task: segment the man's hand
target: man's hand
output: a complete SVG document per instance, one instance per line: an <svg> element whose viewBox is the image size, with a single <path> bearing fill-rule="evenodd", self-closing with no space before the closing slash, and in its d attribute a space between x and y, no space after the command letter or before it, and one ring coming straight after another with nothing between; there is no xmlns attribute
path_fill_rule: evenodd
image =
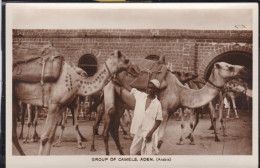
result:
<svg viewBox="0 0 260 168"><path fill-rule="evenodd" d="M147 143L151 142L152 138L152 134L154 133L150 132L146 135L145 142Z"/></svg>
<svg viewBox="0 0 260 168"><path fill-rule="evenodd" d="M113 78L112 81L113 83L119 86L123 86L123 84L121 80L117 78Z"/></svg>

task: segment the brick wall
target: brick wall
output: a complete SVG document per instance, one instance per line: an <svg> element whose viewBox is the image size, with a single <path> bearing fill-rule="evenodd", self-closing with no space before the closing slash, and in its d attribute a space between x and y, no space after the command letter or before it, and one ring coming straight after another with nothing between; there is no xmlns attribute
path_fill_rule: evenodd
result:
<svg viewBox="0 0 260 168"><path fill-rule="evenodd" d="M80 57L86 54L91 54L97 57L98 64L102 64L112 52L116 49L121 51L132 60L136 58L144 58L149 55L157 55L166 57L166 63L172 63L174 70L189 72L197 72L201 76L205 75L205 70L208 65L216 56L229 51L244 51L252 54L252 31L208 30L140 30L119 30L115 29L103 30L27 30L22 30L13 30L13 36L14 60L38 55L42 49L51 45L56 48L58 52L65 56L66 61L73 65L77 65Z"/></svg>

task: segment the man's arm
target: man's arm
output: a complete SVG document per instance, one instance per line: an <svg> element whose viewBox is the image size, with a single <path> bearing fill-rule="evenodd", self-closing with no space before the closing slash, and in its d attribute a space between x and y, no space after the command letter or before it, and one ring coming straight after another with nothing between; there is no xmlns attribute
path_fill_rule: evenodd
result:
<svg viewBox="0 0 260 168"><path fill-rule="evenodd" d="M152 137L153 134L156 129L160 126L161 122L161 120L156 120L154 126L153 127L146 136L146 138L145 142L147 142L147 143L151 141Z"/></svg>
<svg viewBox="0 0 260 168"><path fill-rule="evenodd" d="M121 86L128 90L130 92L132 89L132 87L127 84L126 84L122 81L121 80L116 78L116 79L113 80L113 84L114 82L115 86L120 87Z"/></svg>

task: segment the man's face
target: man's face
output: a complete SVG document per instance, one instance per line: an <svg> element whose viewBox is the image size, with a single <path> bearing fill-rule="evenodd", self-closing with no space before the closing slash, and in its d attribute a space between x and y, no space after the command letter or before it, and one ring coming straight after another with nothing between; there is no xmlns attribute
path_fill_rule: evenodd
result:
<svg viewBox="0 0 260 168"><path fill-rule="evenodd" d="M157 90L155 86L153 85L155 84L150 83L149 82L147 91L149 95L155 95L156 94L156 90Z"/></svg>

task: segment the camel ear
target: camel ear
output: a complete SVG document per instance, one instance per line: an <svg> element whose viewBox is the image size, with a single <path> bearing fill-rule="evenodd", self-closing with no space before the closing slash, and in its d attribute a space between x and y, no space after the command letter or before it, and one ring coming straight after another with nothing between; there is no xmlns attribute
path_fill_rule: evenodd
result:
<svg viewBox="0 0 260 168"><path fill-rule="evenodd" d="M165 57L166 56L162 56L159 58L159 62L163 64L166 64Z"/></svg>
<svg viewBox="0 0 260 168"><path fill-rule="evenodd" d="M181 72L177 71L176 74L179 76L181 76Z"/></svg>
<svg viewBox="0 0 260 168"><path fill-rule="evenodd" d="M117 51L117 55L119 59L120 57L121 59L122 55L121 51Z"/></svg>

